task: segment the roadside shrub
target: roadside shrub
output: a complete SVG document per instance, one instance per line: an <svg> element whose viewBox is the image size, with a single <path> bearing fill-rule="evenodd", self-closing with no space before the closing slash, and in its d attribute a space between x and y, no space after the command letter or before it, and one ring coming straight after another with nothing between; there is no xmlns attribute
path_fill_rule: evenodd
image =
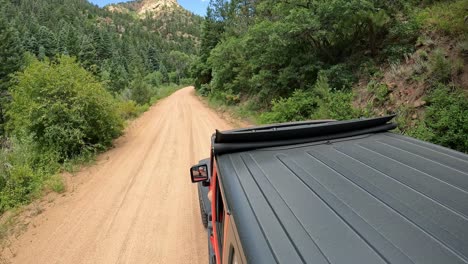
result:
<svg viewBox="0 0 468 264"><path fill-rule="evenodd" d="M330 87L326 78L321 75L314 87L314 91L316 95L317 101L317 109L312 113L311 119L327 119L344 120L351 119L359 117L360 112L352 107L352 102L354 95L352 92L340 91L332 91Z"/></svg>
<svg viewBox="0 0 468 264"><path fill-rule="evenodd" d="M321 75L322 74L329 80L329 84L333 90L346 90L351 88L353 84L357 82L357 78L353 72L350 66L346 64L336 64L326 70L321 71Z"/></svg>
<svg viewBox="0 0 468 264"><path fill-rule="evenodd" d="M362 62L359 67L358 73L360 78L367 78L371 77L378 78L382 78L383 76L383 74L379 68L374 60L370 59Z"/></svg>
<svg viewBox="0 0 468 264"><path fill-rule="evenodd" d="M367 88L368 92L374 95L374 100L375 100L377 104L383 104L386 100L390 91L387 86L386 84L372 80L368 83Z"/></svg>
<svg viewBox="0 0 468 264"><path fill-rule="evenodd" d="M205 96L205 97L209 95L211 91L211 87L210 84L201 84L199 90L198 88L198 93L203 96Z"/></svg>
<svg viewBox="0 0 468 264"><path fill-rule="evenodd" d="M16 75L17 84L10 89L12 100L7 113L10 120L8 124L10 130L14 135L21 136L22 134L31 135L41 149L56 152L62 160L72 158L86 152L101 150L105 147L111 145L113 139L119 135L123 128L123 122L119 114L115 100L91 74L77 64L74 59L67 56L62 56L51 62L47 60L43 61L33 61L23 72Z"/></svg>
<svg viewBox="0 0 468 264"><path fill-rule="evenodd" d="M188 86L193 84L194 83L194 79L190 78L182 78L181 77L180 82L179 84L181 85Z"/></svg>
<svg viewBox="0 0 468 264"><path fill-rule="evenodd" d="M410 54L414 52L414 46L403 44L392 44L387 46L383 49L383 53L389 63L400 63L402 58L406 55Z"/></svg>
<svg viewBox="0 0 468 264"><path fill-rule="evenodd" d="M170 83L178 83L179 79L177 78L179 78L177 72L169 72L168 75Z"/></svg>
<svg viewBox="0 0 468 264"><path fill-rule="evenodd" d="M131 96L131 100L135 101L137 104L142 105L149 103L152 96L152 90L149 84L144 81L144 80L140 78L136 78L135 80L131 82L130 86Z"/></svg>
<svg viewBox="0 0 468 264"><path fill-rule="evenodd" d="M66 189L66 187L61 175L60 174L56 174L48 178L44 183L44 187L46 190L50 190L55 192L58 193L63 193Z"/></svg>
<svg viewBox="0 0 468 264"><path fill-rule="evenodd" d="M467 38L463 40L462 40L458 43L457 47L460 53L463 57L468 57L468 38Z"/></svg>
<svg viewBox="0 0 468 264"><path fill-rule="evenodd" d="M144 81L150 85L154 87L157 87L163 84L164 79L164 75L159 71L154 71L156 72L149 73L149 74L145 76Z"/></svg>
<svg viewBox="0 0 468 264"><path fill-rule="evenodd" d="M139 106L135 101L131 100L124 100L118 103L118 111L122 119L126 120L133 119L137 117L146 110L144 106Z"/></svg>
<svg viewBox="0 0 468 264"><path fill-rule="evenodd" d="M389 29L388 34L384 43L383 53L384 55L390 63L398 63L405 55L413 53L415 49L414 45L419 35L419 31L420 27L418 22L414 19L411 18L405 21L398 21L394 23Z"/></svg>
<svg viewBox="0 0 468 264"><path fill-rule="evenodd" d="M451 80L452 67L450 61L445 57L445 53L440 49L438 49L434 51L429 58L429 62L430 78L433 82L441 82L446 83Z"/></svg>
<svg viewBox="0 0 468 264"><path fill-rule="evenodd" d="M235 105L239 103L240 101L240 96L232 93L232 91L225 91L227 92L221 91L217 91L210 94L211 99L214 100L223 102L227 105Z"/></svg>
<svg viewBox="0 0 468 264"><path fill-rule="evenodd" d="M31 136L25 136L20 140L14 137L10 142L8 148L0 149L0 214L9 209L28 202L42 191L42 183L49 180L50 176L58 172L60 168L57 152L49 151L41 151L37 144ZM56 179L55 184L57 188L60 184Z"/></svg>
<svg viewBox="0 0 468 264"><path fill-rule="evenodd" d="M164 98L169 96L173 93L181 88L181 86L176 84L171 84L163 86L157 88L154 92L153 96L151 99L150 103L151 105L155 103L157 101Z"/></svg>
<svg viewBox="0 0 468 264"><path fill-rule="evenodd" d="M272 110L261 115L260 120L261 123L274 123L306 120L311 119L329 119L344 120L359 117L360 112L352 107L353 92L332 91L328 83L327 78L321 75L312 89L307 91L296 90L291 97L278 99L272 102Z"/></svg>
<svg viewBox="0 0 468 264"><path fill-rule="evenodd" d="M269 112L263 113L260 118L260 123L277 123L293 121L300 121L309 118L317 107L316 101L312 92L300 90L295 90L290 98L283 98L277 99L272 101L272 110Z"/></svg>
<svg viewBox="0 0 468 264"><path fill-rule="evenodd" d="M414 54L413 54L412 58L414 59L414 63L413 68L414 74L410 77L415 80L425 78L424 74L428 71L428 53L422 50L419 50L419 51Z"/></svg>
<svg viewBox="0 0 468 264"><path fill-rule="evenodd" d="M468 153L468 93L460 89L439 84L429 96L427 99L429 105L427 108L424 120L417 126L406 133L410 135L433 143L438 144L457 150Z"/></svg>

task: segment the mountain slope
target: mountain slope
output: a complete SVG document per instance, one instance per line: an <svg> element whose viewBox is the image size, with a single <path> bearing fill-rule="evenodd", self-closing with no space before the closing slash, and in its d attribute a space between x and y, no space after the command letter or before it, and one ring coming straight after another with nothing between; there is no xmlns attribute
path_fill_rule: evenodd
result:
<svg viewBox="0 0 468 264"><path fill-rule="evenodd" d="M197 51L200 44L201 26L203 18L190 12L182 7L176 0L137 0L128 2L108 5L106 9L112 12L119 13L128 14L141 20L145 27L160 34L164 38L172 44L181 46L185 50L191 49Z"/></svg>

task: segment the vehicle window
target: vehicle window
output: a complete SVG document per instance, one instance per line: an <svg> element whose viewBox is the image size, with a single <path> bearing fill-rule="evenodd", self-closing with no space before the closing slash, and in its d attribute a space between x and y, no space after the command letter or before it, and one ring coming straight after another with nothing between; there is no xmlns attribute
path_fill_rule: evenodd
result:
<svg viewBox="0 0 468 264"><path fill-rule="evenodd" d="M232 264L238 264L237 255L236 257L235 251L233 248L231 252L231 257L229 263Z"/></svg>
<svg viewBox="0 0 468 264"><path fill-rule="evenodd" d="M217 223L216 221L217 229L218 243L220 248L220 252L222 252L223 245L222 244L224 240L224 205L221 193L219 188L217 188L216 193L216 209Z"/></svg>

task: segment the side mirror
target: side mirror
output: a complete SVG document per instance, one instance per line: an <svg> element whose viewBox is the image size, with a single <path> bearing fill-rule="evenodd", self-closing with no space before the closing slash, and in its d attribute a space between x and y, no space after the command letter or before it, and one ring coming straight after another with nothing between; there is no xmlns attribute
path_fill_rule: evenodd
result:
<svg viewBox="0 0 468 264"><path fill-rule="evenodd" d="M191 167L191 171L190 169L192 183L207 181L209 179L208 174L208 166L205 164L201 165L196 165Z"/></svg>

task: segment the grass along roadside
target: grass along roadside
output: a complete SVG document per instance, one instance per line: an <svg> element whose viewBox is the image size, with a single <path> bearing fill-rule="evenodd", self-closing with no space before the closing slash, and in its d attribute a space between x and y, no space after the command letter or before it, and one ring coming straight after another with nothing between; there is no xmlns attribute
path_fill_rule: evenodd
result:
<svg viewBox="0 0 468 264"><path fill-rule="evenodd" d="M201 94L196 91L196 94L205 105L212 109L222 118L230 123L234 127L244 127L253 125L258 124L258 113L257 113L250 109L246 103L242 104L233 105L229 105L218 99L212 97L208 97Z"/></svg>
<svg viewBox="0 0 468 264"><path fill-rule="evenodd" d="M251 103L253 101L247 101L232 103L227 103L228 101L218 95L208 95L201 93L197 90L195 90L196 95L210 108L214 110L222 117L230 122L237 127L249 125L258 124L259 122L259 117L258 112Z"/></svg>

